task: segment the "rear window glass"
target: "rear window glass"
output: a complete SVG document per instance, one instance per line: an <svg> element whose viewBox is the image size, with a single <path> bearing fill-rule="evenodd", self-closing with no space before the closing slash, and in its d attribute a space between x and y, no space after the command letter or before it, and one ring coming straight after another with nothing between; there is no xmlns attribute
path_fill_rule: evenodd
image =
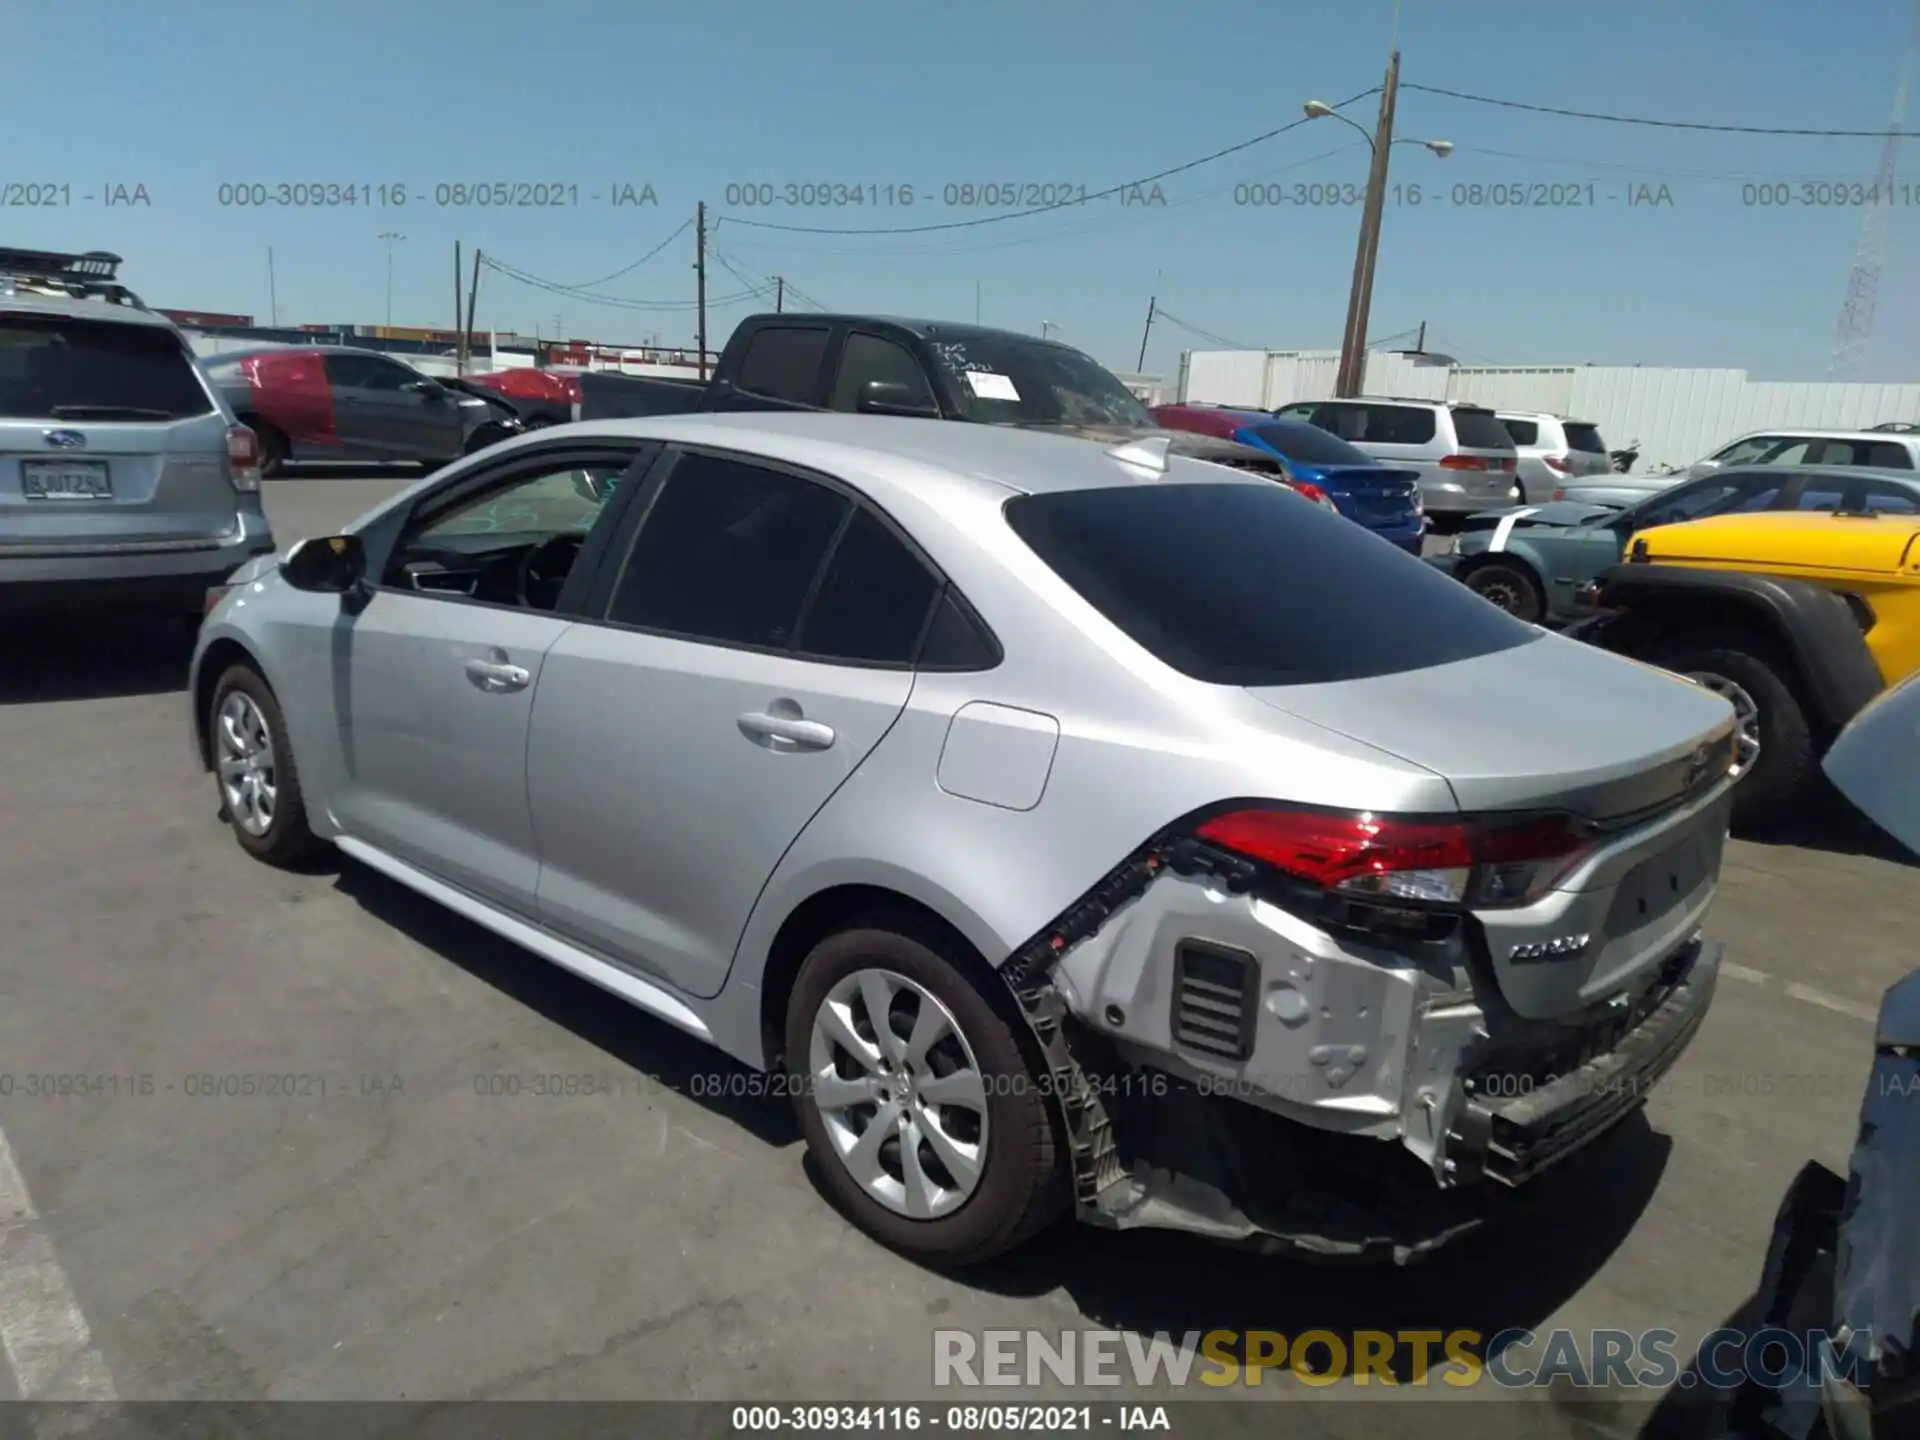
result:
<svg viewBox="0 0 1920 1440"><path fill-rule="evenodd" d="M1533 445L1538 443L1539 429L1537 422L1502 417L1501 422L1515 445Z"/></svg>
<svg viewBox="0 0 1920 1440"><path fill-rule="evenodd" d="M1608 453L1596 425L1569 422L1562 425L1570 449L1590 454L1603 455Z"/></svg>
<svg viewBox="0 0 1920 1440"><path fill-rule="evenodd" d="M1454 409L1451 413L1458 445L1468 449L1513 449L1514 439L1494 413L1480 410Z"/></svg>
<svg viewBox="0 0 1920 1440"><path fill-rule="evenodd" d="M17 315L0 317L0 417L15 419L171 420L209 414L216 408L176 334L160 327Z"/></svg>
<svg viewBox="0 0 1920 1440"><path fill-rule="evenodd" d="M1249 686L1298 685L1365 678L1427 668L1516 647L1539 638L1540 632L1488 604L1449 577L1355 525L1278 487L1181 483L1021 496L1005 507L1009 525L1047 564L1102 614L1165 664L1206 683Z"/></svg>
<svg viewBox="0 0 1920 1440"><path fill-rule="evenodd" d="M1347 465L1368 466L1377 463L1363 451L1332 434L1308 424L1283 422L1255 428L1254 435L1289 459L1308 465Z"/></svg>

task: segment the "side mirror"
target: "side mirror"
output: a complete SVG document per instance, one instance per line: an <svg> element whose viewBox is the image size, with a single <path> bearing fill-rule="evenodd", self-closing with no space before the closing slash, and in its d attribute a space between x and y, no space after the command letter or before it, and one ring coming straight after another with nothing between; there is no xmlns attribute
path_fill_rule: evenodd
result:
<svg viewBox="0 0 1920 1440"><path fill-rule="evenodd" d="M328 537L304 539L296 543L281 561L280 570L287 583L296 589L316 593L346 594L357 589L366 578L366 558L361 540L356 535L337 535Z"/></svg>
<svg viewBox="0 0 1920 1440"><path fill-rule="evenodd" d="M862 383L856 401L857 413L900 416L912 418L940 418L939 408L922 397L924 393L903 382L875 380Z"/></svg>
<svg viewBox="0 0 1920 1440"><path fill-rule="evenodd" d="M403 388L407 392L417 394L425 398L432 399L444 397L448 393L446 387L430 377L408 382Z"/></svg>

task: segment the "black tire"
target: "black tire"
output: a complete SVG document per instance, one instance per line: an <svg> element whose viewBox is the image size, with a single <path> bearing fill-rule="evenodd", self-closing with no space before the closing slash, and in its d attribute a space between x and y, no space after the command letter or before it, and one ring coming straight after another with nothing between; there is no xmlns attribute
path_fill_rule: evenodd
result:
<svg viewBox="0 0 1920 1440"><path fill-rule="evenodd" d="M559 422L547 416L532 416L524 421L524 430L529 433L549 428Z"/></svg>
<svg viewBox="0 0 1920 1440"><path fill-rule="evenodd" d="M977 1264L1011 1250L1059 1217L1070 1201L1067 1155L1054 1110L1037 1076L1038 1063L1012 995L978 955L913 915L882 914L863 917L819 942L802 963L789 1001L785 1031L786 1067L798 1117L822 1185L842 1213L883 1244L919 1262L945 1269ZM951 1213L932 1221L909 1218L877 1202L853 1179L833 1146L811 1092L809 1052L814 1015L835 984L856 971L883 967L922 985L948 1008L971 1046L987 1088L987 1157L976 1190Z"/></svg>
<svg viewBox="0 0 1920 1440"><path fill-rule="evenodd" d="M290 455L290 446L285 434L273 425L254 419L249 419L244 422L256 433L260 451L260 471L262 478L276 478L283 474Z"/></svg>
<svg viewBox="0 0 1920 1440"><path fill-rule="evenodd" d="M1734 790L1733 821L1740 828L1760 827L1777 822L1807 802L1818 788L1820 774L1816 742L1794 668L1771 638L1751 632L1737 630L1681 634L1661 643L1651 657L1657 664L1681 674L1719 677L1734 683L1752 699L1757 711L1759 755Z"/></svg>
<svg viewBox="0 0 1920 1440"><path fill-rule="evenodd" d="M1546 611L1546 597L1538 578L1527 565L1519 561L1495 560L1475 566L1462 580L1470 590L1521 620L1531 623L1540 623Z"/></svg>
<svg viewBox="0 0 1920 1440"><path fill-rule="evenodd" d="M251 665L237 664L228 668L216 682L205 721L215 764L215 779L218 786L219 718L222 705L236 690L246 695L260 712L273 746L276 795L273 816L264 834L250 834L228 810L223 787L221 812L242 848L254 857L275 866L290 867L313 857L325 848L326 843L314 835L307 821L297 770L283 714L267 681Z"/></svg>

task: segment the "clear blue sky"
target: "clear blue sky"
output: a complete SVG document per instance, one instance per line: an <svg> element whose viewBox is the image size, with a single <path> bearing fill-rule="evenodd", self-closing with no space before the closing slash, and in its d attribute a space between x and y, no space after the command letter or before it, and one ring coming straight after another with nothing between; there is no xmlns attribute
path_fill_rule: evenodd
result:
<svg viewBox="0 0 1920 1440"><path fill-rule="evenodd" d="M871 0L679 4L656 0L329 0L325 2L14 0L0 57L0 183L68 185L70 204L0 210L6 243L121 252L127 278L157 305L267 314L270 245L282 322L381 322L386 305L386 229L407 236L394 246L394 322L451 325L454 241L570 286L604 277L651 250L706 200L718 250L757 284L776 272L825 306L963 319L1056 333L1120 369L1134 366L1149 294L1181 321L1252 346L1337 346L1350 279L1359 208L1294 205L1294 184L1360 188L1367 164L1361 136L1327 119L1160 183L1165 205L1104 203L964 230L880 237L801 235L750 229L723 216L849 228L940 223L993 212L945 205L945 186L1002 182L1108 187L1229 145L1379 83L1392 29L1393 0L978 0L942 6ZM1706 135L1554 118L1403 90L1397 133L1455 142L1451 159L1397 146L1392 181L1422 187L1425 204L1388 206L1372 313L1375 338L1428 322L1428 347L1495 363L1589 362L1744 366L1763 379L1822 378L1862 224L1862 210L1799 205L1801 182L1873 179L1881 141ZM1542 104L1680 120L1872 130L1888 124L1910 0L1588 0L1403 0L1403 80ZM1920 365L1920 141L1913 141L1888 236L1869 378L1912 379ZM487 276L479 323L610 340L690 342L691 312L614 310ZM222 184L406 185L406 208L223 208ZM913 186L916 204L754 208L727 203L728 185ZM495 181L577 185L577 207L507 211L436 204L435 186ZM683 305L693 297L690 231L604 293ZM1446 203L1482 187L1593 183L1594 205L1556 209ZM1182 349L1211 345L1169 321L1155 326L1146 368L1170 373ZM1286 187L1278 208L1235 204L1235 188L1255 182ZM1749 206L1743 183L1791 186L1788 208ZM718 343L757 301L715 307L708 335ZM653 186L657 206L614 207L618 185ZM748 288L715 261L708 293L724 299ZM105 205L113 186L144 186L149 205ZM1629 207L1628 193L1666 185L1670 202ZM1369 127L1377 100L1351 107Z"/></svg>

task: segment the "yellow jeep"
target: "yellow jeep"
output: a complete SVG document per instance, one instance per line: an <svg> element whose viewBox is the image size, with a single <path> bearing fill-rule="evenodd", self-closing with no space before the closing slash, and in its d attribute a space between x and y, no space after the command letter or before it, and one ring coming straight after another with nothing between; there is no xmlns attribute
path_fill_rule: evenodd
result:
<svg viewBox="0 0 1920 1440"><path fill-rule="evenodd" d="M1733 704L1740 721L1735 823L1762 824L1781 817L1810 798L1818 786L1820 756L1846 723L1880 691L1920 670L1920 515L1773 512L1722 516L1659 527L1632 536L1623 563L1603 573L1587 593L1595 613L1568 631L1607 649L1663 666L1717 690Z"/></svg>

